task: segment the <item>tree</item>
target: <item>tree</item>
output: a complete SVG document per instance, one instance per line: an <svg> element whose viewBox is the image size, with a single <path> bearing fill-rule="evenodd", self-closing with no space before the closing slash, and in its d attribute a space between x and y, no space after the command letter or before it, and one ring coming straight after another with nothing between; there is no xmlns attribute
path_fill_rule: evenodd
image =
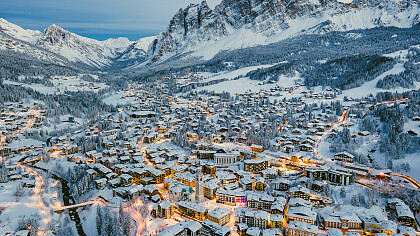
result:
<svg viewBox="0 0 420 236"><path fill-rule="evenodd" d="M353 197L351 199L351 204L354 206L359 207L360 205L359 197L357 195L353 195Z"/></svg>
<svg viewBox="0 0 420 236"><path fill-rule="evenodd" d="M1 164L0 165L0 183L4 183L8 182L8 171L6 167L7 166L5 166Z"/></svg>
<svg viewBox="0 0 420 236"><path fill-rule="evenodd" d="M19 184L16 188L14 195L14 196L19 197L25 196L24 195L24 190L22 186L20 185Z"/></svg>
<svg viewBox="0 0 420 236"><path fill-rule="evenodd" d="M346 192L344 187L342 187L340 191L340 196L343 198L347 197L346 196Z"/></svg>
<svg viewBox="0 0 420 236"><path fill-rule="evenodd" d="M102 217L101 206L98 206L97 208L96 223L97 231L100 236L102 232Z"/></svg>

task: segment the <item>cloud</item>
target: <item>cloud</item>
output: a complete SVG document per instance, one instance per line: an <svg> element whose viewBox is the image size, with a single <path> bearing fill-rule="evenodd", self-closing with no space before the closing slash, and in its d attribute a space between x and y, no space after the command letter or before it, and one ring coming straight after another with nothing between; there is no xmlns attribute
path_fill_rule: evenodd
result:
<svg viewBox="0 0 420 236"><path fill-rule="evenodd" d="M185 8L190 2L199 3L203 0L76 0L68 1L46 0L15 0L13 1L4 1L0 10L0 16L10 21L23 27L38 30L42 30L52 24L56 24L73 32L87 34L90 30L106 34L107 31L120 32L127 34L134 35L139 31L143 35L148 33L152 35L165 30L170 20L173 16L180 8ZM222 0L206 0L212 8Z"/></svg>

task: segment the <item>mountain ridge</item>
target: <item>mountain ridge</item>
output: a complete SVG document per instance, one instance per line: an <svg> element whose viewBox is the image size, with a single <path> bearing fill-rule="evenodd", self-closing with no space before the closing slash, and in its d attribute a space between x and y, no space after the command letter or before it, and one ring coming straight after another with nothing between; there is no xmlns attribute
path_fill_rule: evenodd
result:
<svg viewBox="0 0 420 236"><path fill-rule="evenodd" d="M260 0L241 1L237 0L224 0L212 10L204 0L201 4L191 4L184 9L180 9L173 17L166 31L162 33L154 43L154 47L148 52L153 62L161 61L172 56L188 52L193 52L192 56L203 57L206 61L221 51L272 43L301 34L324 33L335 31L344 31L385 26L394 26L402 28L408 28L420 22L419 17L419 0L355 0L351 1L345 0Z"/></svg>

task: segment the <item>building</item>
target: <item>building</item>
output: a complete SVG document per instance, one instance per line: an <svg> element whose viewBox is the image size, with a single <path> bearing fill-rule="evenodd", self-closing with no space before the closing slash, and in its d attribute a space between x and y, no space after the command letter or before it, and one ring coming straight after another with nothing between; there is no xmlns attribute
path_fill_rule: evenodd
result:
<svg viewBox="0 0 420 236"><path fill-rule="evenodd" d="M204 195L207 199L214 200L216 197L216 192L219 187L219 184L217 180L216 179L212 179L207 181L203 184Z"/></svg>
<svg viewBox="0 0 420 236"><path fill-rule="evenodd" d="M218 153L214 154L214 162L216 166L222 166L234 164L239 160L239 153Z"/></svg>
<svg viewBox="0 0 420 236"><path fill-rule="evenodd" d="M301 206L297 206L299 207L291 207L287 210L286 217L287 222L294 221L301 221L306 222L310 224L314 224L316 223L317 213L311 210L312 209L307 207Z"/></svg>
<svg viewBox="0 0 420 236"><path fill-rule="evenodd" d="M347 152L339 152L341 153L336 153L334 156L336 161L350 162L350 163L354 162L354 156L351 154Z"/></svg>
<svg viewBox="0 0 420 236"><path fill-rule="evenodd" d="M327 229L333 228L346 229L361 229L362 225L362 221L360 219L356 214L352 213L332 212L330 212L325 214L321 215L320 220L323 221L324 227Z"/></svg>
<svg viewBox="0 0 420 236"><path fill-rule="evenodd" d="M269 228L269 215L267 212L259 210L258 211L254 211L247 208L237 208L235 212L235 220L237 224L242 223L246 224L249 227L257 227L261 229L265 229Z"/></svg>
<svg viewBox="0 0 420 236"><path fill-rule="evenodd" d="M389 221L384 221L382 222L382 226L381 233L383 233L387 235L387 236L391 236L397 233L398 228L398 224L396 222L387 220Z"/></svg>
<svg viewBox="0 0 420 236"><path fill-rule="evenodd" d="M284 220L283 215L277 214L271 214L270 217L270 227L273 228L280 228L280 230L283 226L283 224Z"/></svg>
<svg viewBox="0 0 420 236"><path fill-rule="evenodd" d="M201 228L200 236L227 236L231 235L230 233L230 229L226 227L215 223L215 222L208 220L204 220L202 223L202 230Z"/></svg>
<svg viewBox="0 0 420 236"><path fill-rule="evenodd" d="M291 221L288 226L288 235L291 236L317 236L318 228L317 226L303 222L295 221Z"/></svg>
<svg viewBox="0 0 420 236"><path fill-rule="evenodd" d="M289 191L291 198L301 198L307 200L311 199L310 198L310 190L300 185L296 187L292 187Z"/></svg>
<svg viewBox="0 0 420 236"><path fill-rule="evenodd" d="M175 182L171 184L170 185L168 191L170 199L175 202L183 201L187 201L194 202L195 200L195 196L196 196L195 192L191 186L188 186L179 182Z"/></svg>
<svg viewBox="0 0 420 236"><path fill-rule="evenodd" d="M237 206L242 206L246 204L246 197L245 192L241 191L243 190L237 189L233 190L217 189L216 194L216 202L228 205Z"/></svg>
<svg viewBox="0 0 420 236"><path fill-rule="evenodd" d="M182 221L175 225L169 227L163 231L158 234L158 236L200 236L202 226L199 222L195 221Z"/></svg>
<svg viewBox="0 0 420 236"><path fill-rule="evenodd" d="M352 174L335 170L331 169L328 172L328 180L329 182L344 186L349 185L351 182Z"/></svg>
<svg viewBox="0 0 420 236"><path fill-rule="evenodd" d="M167 219L171 218L172 216L175 212L175 206L171 203L164 200L154 205L152 211L152 215L154 215L156 217Z"/></svg>
<svg viewBox="0 0 420 236"><path fill-rule="evenodd" d="M230 213L228 210L218 207L212 211L208 213L208 220L209 220L223 226L224 225L226 225L230 220Z"/></svg>
<svg viewBox="0 0 420 236"><path fill-rule="evenodd" d="M362 227L364 232L368 232L372 234L376 233L380 233L382 226L381 222L374 216L370 215L359 215L359 217L362 222Z"/></svg>
<svg viewBox="0 0 420 236"><path fill-rule="evenodd" d="M246 200L248 208L261 210L270 211L273 204L274 204L276 200L277 199L272 196L264 192L263 193L253 192L248 192Z"/></svg>
<svg viewBox="0 0 420 236"><path fill-rule="evenodd" d="M254 152L262 152L264 151L264 147L260 145L253 144L252 146L251 144L251 150Z"/></svg>
<svg viewBox="0 0 420 236"><path fill-rule="evenodd" d="M259 173L264 170L268 168L269 168L269 160L265 158L260 158L256 159L244 160L244 167L245 171L255 173Z"/></svg>
<svg viewBox="0 0 420 236"><path fill-rule="evenodd" d="M291 181L285 178L279 178L272 181L272 184L274 184L274 189L280 191L289 191L291 183L289 182Z"/></svg>
<svg viewBox="0 0 420 236"><path fill-rule="evenodd" d="M178 204L178 210L180 214L193 218L199 221L203 221L207 218L208 210L208 209L198 204L191 202L184 201L180 201Z"/></svg>
<svg viewBox="0 0 420 236"><path fill-rule="evenodd" d="M340 230L336 228L334 228L326 230L327 236L344 236L344 233Z"/></svg>
<svg viewBox="0 0 420 236"><path fill-rule="evenodd" d="M415 223L415 219L414 215L410 209L405 203L401 201L400 203L399 203L395 206L397 218L399 222L403 225L407 226L414 227Z"/></svg>
<svg viewBox="0 0 420 236"><path fill-rule="evenodd" d="M197 203L201 203L205 201L204 196L204 187L203 178L202 169L201 167L197 169L195 181L196 193L196 201Z"/></svg>
<svg viewBox="0 0 420 236"><path fill-rule="evenodd" d="M310 167L306 168L306 176L310 179L315 180L313 181L320 180L327 180L328 178L328 172L329 168L326 166L316 166L314 167Z"/></svg>

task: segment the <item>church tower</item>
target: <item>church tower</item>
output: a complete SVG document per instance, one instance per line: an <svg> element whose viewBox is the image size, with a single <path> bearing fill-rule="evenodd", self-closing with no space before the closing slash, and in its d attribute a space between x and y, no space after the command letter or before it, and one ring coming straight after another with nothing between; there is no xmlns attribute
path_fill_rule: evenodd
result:
<svg viewBox="0 0 420 236"><path fill-rule="evenodd" d="M198 168L197 167L196 176L195 184L196 192L196 201L197 203L201 203L205 201L204 196L203 181L203 177L202 168L200 164Z"/></svg>

